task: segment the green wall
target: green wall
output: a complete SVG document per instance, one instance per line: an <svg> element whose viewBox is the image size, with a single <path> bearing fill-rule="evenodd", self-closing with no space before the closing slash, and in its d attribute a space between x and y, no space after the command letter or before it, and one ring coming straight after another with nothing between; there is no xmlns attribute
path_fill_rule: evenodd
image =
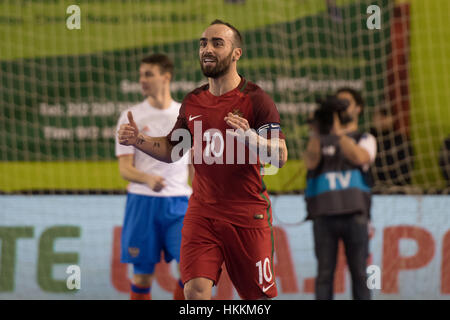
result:
<svg viewBox="0 0 450 320"><path fill-rule="evenodd" d="M435 187L443 186L443 180L438 165L438 152L443 139L450 134L450 5L450 0L411 0L411 36L410 69L411 135L415 151L415 182L425 187Z"/></svg>

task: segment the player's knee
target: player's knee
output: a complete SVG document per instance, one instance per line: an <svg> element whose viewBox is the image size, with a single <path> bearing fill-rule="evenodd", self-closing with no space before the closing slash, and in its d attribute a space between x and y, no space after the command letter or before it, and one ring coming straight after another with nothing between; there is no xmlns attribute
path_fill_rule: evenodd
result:
<svg viewBox="0 0 450 320"><path fill-rule="evenodd" d="M153 275L151 274L135 274L133 277L133 283L138 286L144 287L148 287L151 286Z"/></svg>
<svg viewBox="0 0 450 320"><path fill-rule="evenodd" d="M207 300L211 299L211 295L212 281L208 279L204 279L198 278L197 279L193 279L187 282L184 287L184 294L186 299L189 300Z"/></svg>
<svg viewBox="0 0 450 320"><path fill-rule="evenodd" d="M210 299L210 296L208 296L207 291L205 288L185 286L184 291L184 293L186 300L206 300Z"/></svg>

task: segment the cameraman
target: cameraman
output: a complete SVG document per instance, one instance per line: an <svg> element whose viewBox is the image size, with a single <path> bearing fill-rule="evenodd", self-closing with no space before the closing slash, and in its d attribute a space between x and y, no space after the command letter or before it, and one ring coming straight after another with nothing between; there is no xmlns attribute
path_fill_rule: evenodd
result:
<svg viewBox="0 0 450 320"><path fill-rule="evenodd" d="M366 265L368 256L369 230L371 195L368 170L376 155L376 140L371 134L358 132L358 118L362 111L364 104L362 97L358 92L350 88L343 88L338 90L336 96L331 96L320 102L319 108L315 112L311 125L313 132L308 143L304 158L307 169L307 186L305 192L305 199L307 204L308 218L313 221L313 226L315 253L318 261L318 272L315 284L315 295L318 300L325 299L329 300L333 299L333 286L339 239L343 240L348 265L352 280L352 293L354 299L370 299L370 293L366 283Z"/></svg>

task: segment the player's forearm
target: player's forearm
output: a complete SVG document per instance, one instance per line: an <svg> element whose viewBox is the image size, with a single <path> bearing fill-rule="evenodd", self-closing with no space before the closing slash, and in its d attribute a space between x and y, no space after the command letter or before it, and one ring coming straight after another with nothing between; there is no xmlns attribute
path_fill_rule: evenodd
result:
<svg viewBox="0 0 450 320"><path fill-rule="evenodd" d="M163 162L169 163L173 162L171 157L172 151L172 145L168 142L167 137L150 137L143 134L139 133L138 137L134 146L134 147L156 159Z"/></svg>
<svg viewBox="0 0 450 320"><path fill-rule="evenodd" d="M308 142L308 143L304 156L305 165L308 170L312 170L316 168L320 162L321 156L320 143L320 139L317 137L311 137Z"/></svg>
<svg viewBox="0 0 450 320"><path fill-rule="evenodd" d="M136 169L135 167L131 166L120 165L119 168L120 173L123 179L128 180L126 181L137 183L146 184L149 178L149 175Z"/></svg>
<svg viewBox="0 0 450 320"><path fill-rule="evenodd" d="M267 139L263 137L258 135L257 138L257 146L260 151L262 147L263 150L267 150L267 154L269 161L265 161L263 158L263 163L270 163L278 168L282 168L287 161L288 156L288 152L286 144L284 139ZM271 154L273 150L274 154Z"/></svg>
<svg viewBox="0 0 450 320"><path fill-rule="evenodd" d="M345 157L355 165L362 165L366 164L370 162L370 158L368 152L356 144L356 142L351 138L343 134L339 139L339 143L340 145L341 151Z"/></svg>

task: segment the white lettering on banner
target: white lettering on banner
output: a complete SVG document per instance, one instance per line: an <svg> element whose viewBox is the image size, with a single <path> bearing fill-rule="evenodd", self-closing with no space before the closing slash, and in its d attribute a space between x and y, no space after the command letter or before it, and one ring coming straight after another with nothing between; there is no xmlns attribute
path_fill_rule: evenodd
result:
<svg viewBox="0 0 450 320"><path fill-rule="evenodd" d="M62 106L58 104L54 105L49 105L46 103L40 103L39 106L39 111L40 115L47 116L63 116L64 114L64 112Z"/></svg>
<svg viewBox="0 0 450 320"><path fill-rule="evenodd" d="M357 90L361 90L364 86L364 82L360 80L333 79L327 80L316 80L305 77L279 77L273 80L260 80L255 83L265 91L272 93L275 91L305 91L309 93L319 91L335 91L341 87L351 87ZM185 92L189 92L206 83L202 82L198 82L181 80L183 81L175 81L171 82L171 91L174 92L180 91ZM132 93L141 93L141 87L139 82L123 79L120 83L120 91L125 94Z"/></svg>
<svg viewBox="0 0 450 320"><path fill-rule="evenodd" d="M75 128L75 134L76 138L81 140L84 139L96 139L98 138L100 129L99 128L94 126L90 127L82 127L80 126Z"/></svg>
<svg viewBox="0 0 450 320"><path fill-rule="evenodd" d="M104 139L108 139L115 138L116 132L116 127L106 127L101 129L101 137Z"/></svg>
<svg viewBox="0 0 450 320"><path fill-rule="evenodd" d="M196 87L196 83L191 81L175 81L171 82L171 90L174 91L184 91L189 92L195 89Z"/></svg>
<svg viewBox="0 0 450 320"><path fill-rule="evenodd" d="M120 113L129 108L135 103L131 102L123 102L119 103L107 102L94 102L92 103L81 102L77 103L67 103L67 105L63 105L59 104L51 105L44 103L39 104L39 114L43 116L50 116L83 117L101 117L118 116Z"/></svg>
<svg viewBox="0 0 450 320"><path fill-rule="evenodd" d="M280 113L297 114L309 114L313 112L317 109L317 104L311 103L292 103L278 102L280 103L276 103L277 109L278 109Z"/></svg>
<svg viewBox="0 0 450 320"><path fill-rule="evenodd" d="M125 94L132 93L140 93L141 91L141 87L139 83L140 82L132 82L126 79L120 82L120 86L121 92Z"/></svg>
<svg viewBox="0 0 450 320"><path fill-rule="evenodd" d="M285 77L277 78L275 82L277 91L305 91L309 92L324 91L334 91L338 88L348 86L359 90L363 88L363 82L360 80L313 80L309 78L305 77L289 78Z"/></svg>
<svg viewBox="0 0 450 320"><path fill-rule="evenodd" d="M274 83L272 81L266 80L260 80L255 83L261 88L261 89L267 92L273 92L274 88Z"/></svg>
<svg viewBox="0 0 450 320"><path fill-rule="evenodd" d="M67 116L72 117L90 116L89 115L89 105L86 103L68 103L67 106Z"/></svg>
<svg viewBox="0 0 450 320"><path fill-rule="evenodd" d="M47 139L61 140L65 140L72 139L73 137L73 130L71 129L64 128L60 128L45 126L43 129L44 133L44 137Z"/></svg>
<svg viewBox="0 0 450 320"><path fill-rule="evenodd" d="M115 137L116 133L116 127L110 127L100 128L95 126L87 127L83 127L79 126L73 129L69 128L65 128L51 127L47 126L43 128L44 137L47 139L58 140L72 140L74 137L81 140L86 139L96 139L100 138L107 139L111 139Z"/></svg>
<svg viewBox="0 0 450 320"><path fill-rule="evenodd" d="M110 102L108 103L92 103L91 108L91 115L94 116L111 116L115 114L116 114L116 108L114 104L115 103Z"/></svg>

